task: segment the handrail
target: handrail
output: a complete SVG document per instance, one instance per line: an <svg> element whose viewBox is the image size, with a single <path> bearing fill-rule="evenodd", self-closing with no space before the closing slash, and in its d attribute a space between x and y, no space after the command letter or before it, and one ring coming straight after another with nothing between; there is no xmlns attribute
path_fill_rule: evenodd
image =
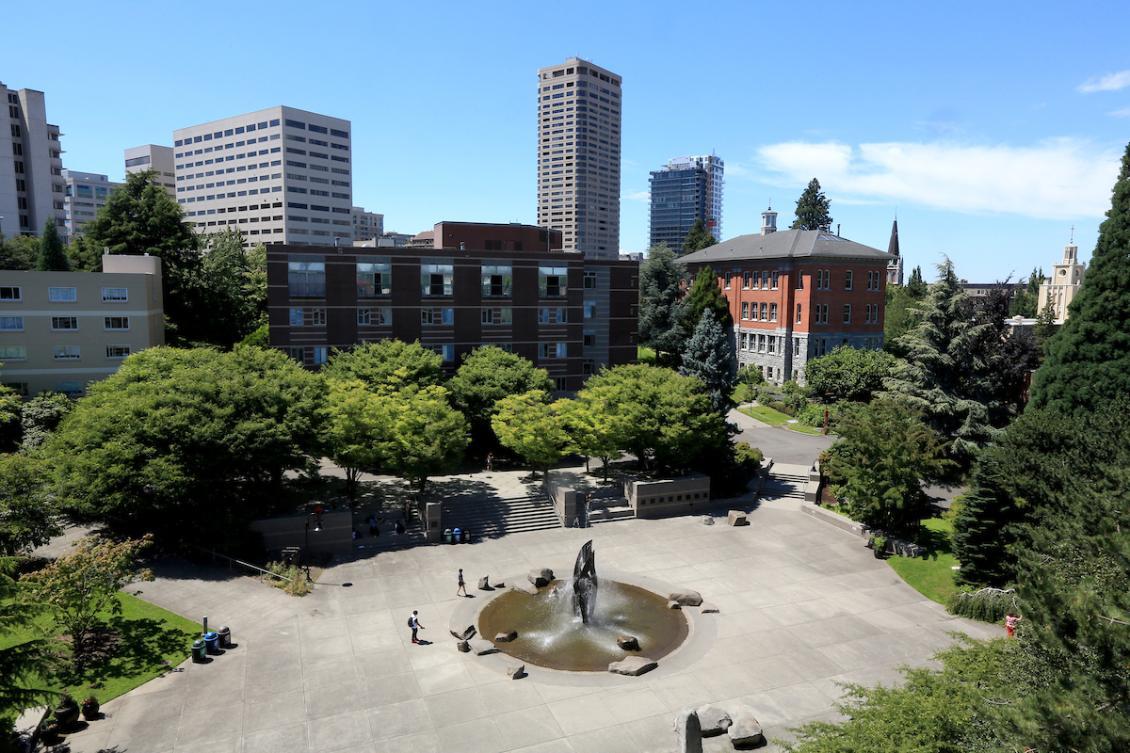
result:
<svg viewBox="0 0 1130 753"><path fill-rule="evenodd" d="M213 558L219 557L226 560L230 563L234 563L259 572L260 573L286 581L292 580L291 578L271 571L258 566L217 552L213 549L207 550Z"/></svg>

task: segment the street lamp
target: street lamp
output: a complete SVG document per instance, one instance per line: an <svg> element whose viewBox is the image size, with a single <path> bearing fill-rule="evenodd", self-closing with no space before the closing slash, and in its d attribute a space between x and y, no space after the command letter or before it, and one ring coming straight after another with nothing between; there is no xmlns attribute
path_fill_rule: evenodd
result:
<svg viewBox="0 0 1130 753"><path fill-rule="evenodd" d="M309 537L311 529L311 524L313 521L313 530L316 534L321 531L322 515L323 510L322 505L319 503L314 506L313 511L307 513L307 515L304 526L304 542L302 552L302 560L307 582L312 582L309 563L308 554Z"/></svg>

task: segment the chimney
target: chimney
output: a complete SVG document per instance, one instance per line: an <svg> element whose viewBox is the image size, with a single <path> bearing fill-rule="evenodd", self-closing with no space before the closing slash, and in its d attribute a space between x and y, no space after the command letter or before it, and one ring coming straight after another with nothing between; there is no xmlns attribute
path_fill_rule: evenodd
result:
<svg viewBox="0 0 1130 753"><path fill-rule="evenodd" d="M840 232L841 224L839 223L837 223L837 229L836 236L839 237L840 237Z"/></svg>
<svg viewBox="0 0 1130 753"><path fill-rule="evenodd" d="M763 236L776 232L777 213L769 206L766 211L762 212L762 216L763 220L761 229L761 233Z"/></svg>

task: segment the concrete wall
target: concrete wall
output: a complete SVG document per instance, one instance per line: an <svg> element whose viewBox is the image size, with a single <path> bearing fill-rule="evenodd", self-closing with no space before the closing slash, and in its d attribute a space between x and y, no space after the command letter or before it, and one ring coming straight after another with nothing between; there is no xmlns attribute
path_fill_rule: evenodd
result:
<svg viewBox="0 0 1130 753"><path fill-rule="evenodd" d="M624 481L624 495L638 518L653 518L689 514L710 506L710 477L700 474L692 474L678 478L652 481L628 480Z"/></svg>
<svg viewBox="0 0 1130 753"><path fill-rule="evenodd" d="M583 507L583 493L572 488L558 483L551 475L545 484L545 491L553 504L558 517L564 527L574 527L574 521L584 524L579 520Z"/></svg>

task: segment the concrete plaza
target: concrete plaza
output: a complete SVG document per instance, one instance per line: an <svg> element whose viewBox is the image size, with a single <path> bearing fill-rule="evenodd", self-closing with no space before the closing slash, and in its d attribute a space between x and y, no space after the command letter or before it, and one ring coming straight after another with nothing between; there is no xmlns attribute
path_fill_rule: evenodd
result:
<svg viewBox="0 0 1130 753"><path fill-rule="evenodd" d="M258 753L391 752L651 753L674 750L674 712L688 705L739 700L755 709L768 738L787 738L789 728L813 719L833 718L840 682L889 683L898 679L898 665L926 663L959 630L981 638L999 634L996 627L953 618L909 587L855 537L803 514L793 500L764 501L751 515L749 527L705 526L698 517L606 523L587 530L561 529L523 533L469 545L429 546L377 554L325 570L312 595L296 599L248 578L188 571L141 585L143 597L186 616L209 615L213 624L230 624L238 647L204 665L188 664L104 706L107 718L66 739L74 753L89 753L107 748L119 753ZM479 576L505 577L543 566L569 573L580 544L592 537L599 567L623 571L698 590L721 611L711 629L712 643L678 671L627 678L608 676L599 684L543 674L512 681L482 657L458 653L447 629L452 613L468 601L456 596L456 568L464 568L471 594ZM418 608L430 645L412 646L405 623L410 610ZM725 736L706 740L707 751L729 750Z"/></svg>

